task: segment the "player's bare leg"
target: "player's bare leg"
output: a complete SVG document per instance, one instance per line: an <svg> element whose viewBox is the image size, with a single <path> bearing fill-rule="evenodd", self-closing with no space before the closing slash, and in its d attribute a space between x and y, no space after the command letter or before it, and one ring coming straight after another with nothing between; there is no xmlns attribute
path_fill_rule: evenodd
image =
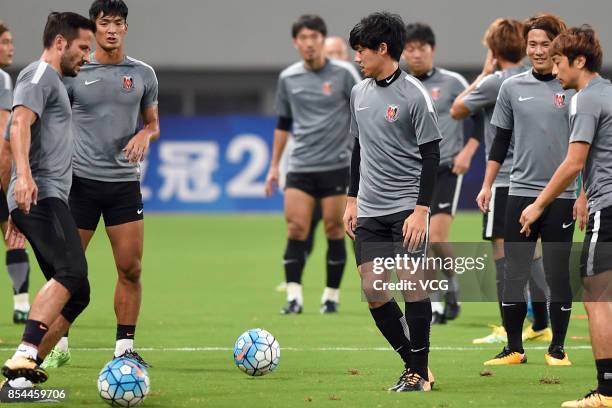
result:
<svg viewBox="0 0 612 408"><path fill-rule="evenodd" d="M286 188L284 196L284 203L288 240L284 256L285 275L287 284L287 305L281 310L281 314L298 314L302 312L303 298L301 280L306 258L306 240L309 233L313 211L316 203L313 197L301 190L293 188Z"/></svg>
<svg viewBox="0 0 612 408"><path fill-rule="evenodd" d="M326 267L327 275L326 286L321 299L321 313L325 314L337 312L339 301L339 290L346 263L346 251L344 239L344 228L342 219L346 205L346 195L338 195L323 198L321 201L325 231L328 243L328 248L326 258Z"/></svg>

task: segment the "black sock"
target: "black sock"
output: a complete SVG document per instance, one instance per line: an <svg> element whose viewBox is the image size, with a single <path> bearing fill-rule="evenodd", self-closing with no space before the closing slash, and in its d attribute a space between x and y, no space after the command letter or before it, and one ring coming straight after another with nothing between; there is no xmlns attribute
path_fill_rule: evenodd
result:
<svg viewBox="0 0 612 408"><path fill-rule="evenodd" d="M595 361L597 369L598 387L598 392L603 395L608 397L612 397L612 359L600 359Z"/></svg>
<svg viewBox="0 0 612 408"><path fill-rule="evenodd" d="M327 263L327 279L326 286L333 289L339 289L345 267L346 261L346 252L344 238L337 240L328 240Z"/></svg>
<svg viewBox="0 0 612 408"><path fill-rule="evenodd" d="M534 318L532 328L535 331L540 331L546 329L548 326L548 308L546 302L532 302L533 314Z"/></svg>
<svg viewBox="0 0 612 408"><path fill-rule="evenodd" d="M502 324L503 326L503 309L501 300L503 293L503 282L505 270L505 264L506 266L505 258L502 258L495 260L496 270L496 284L498 299L498 303L500 314Z"/></svg>
<svg viewBox="0 0 612 408"><path fill-rule="evenodd" d="M428 359L430 340L430 330L432 314L431 302L429 298L424 300L416 302L405 302L405 314L410 336L411 358L411 362L410 367L411 371L418 373L423 379L428 380Z"/></svg>
<svg viewBox="0 0 612 408"><path fill-rule="evenodd" d="M124 339L133 340L135 335L136 326L134 325L122 325L118 324L117 327L116 336L116 340L120 340Z"/></svg>
<svg viewBox="0 0 612 408"><path fill-rule="evenodd" d="M288 239L286 250L284 256L285 275L287 283L291 282L300 283L301 285L301 279L306 257L306 241Z"/></svg>
<svg viewBox="0 0 612 408"><path fill-rule="evenodd" d="M553 337L551 345L563 346L564 344L569 324L571 313L572 304L570 300L569 302L550 302L550 315Z"/></svg>
<svg viewBox="0 0 612 408"><path fill-rule="evenodd" d="M506 330L508 338L508 348L513 351L524 353L524 350L522 346L522 327L526 316L527 308L526 302L514 302L508 303L503 307L503 314L504 326Z"/></svg>
<svg viewBox="0 0 612 408"><path fill-rule="evenodd" d="M406 368L410 367L411 359L411 352L410 354L411 343L407 331L407 327L405 317L394 298L382 306L370 310L376 325L389 343L400 356L404 362Z"/></svg>
<svg viewBox="0 0 612 408"><path fill-rule="evenodd" d="M44 336L48 331L48 327L42 322L28 319L25 324L25 327L22 339L22 342L31 344L37 347L39 346Z"/></svg>
<svg viewBox="0 0 612 408"><path fill-rule="evenodd" d="M29 259L25 249L15 249L6 251L6 262L7 270L12 281L14 293L15 294L27 293L29 284Z"/></svg>

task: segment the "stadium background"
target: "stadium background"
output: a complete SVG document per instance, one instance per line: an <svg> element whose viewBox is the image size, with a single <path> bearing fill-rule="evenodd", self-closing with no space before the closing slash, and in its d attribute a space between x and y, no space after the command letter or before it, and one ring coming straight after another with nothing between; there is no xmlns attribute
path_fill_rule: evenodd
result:
<svg viewBox="0 0 612 408"><path fill-rule="evenodd" d="M188 0L127 0L130 9L127 53L154 66L159 80L159 105L161 117L161 140L153 145L144 167L143 192L147 211L190 212L281 211L282 205L280 193L271 200L263 198L263 183L270 158L276 81L280 70L298 58L290 39L290 24L298 15L308 12L321 14L327 22L329 34L347 37L350 29L362 16L380 7L401 14L406 22L423 21L431 24L437 36L436 65L462 73L470 81L478 74L486 52L480 43L484 30L493 19L500 16L522 19L541 10L554 11L572 25L588 22L598 30L603 41L605 70L612 66L612 54L605 48L612 36L609 20L612 4L606 0L588 1L589 7L575 1L493 1L479 0L411 1L391 0L374 6L369 0L346 1L296 0L283 2L274 0L247 1L243 0L208 1ZM9 24L14 37L16 51L14 65L7 70L15 78L19 70L40 54L43 23L50 10L71 10L86 14L89 2L81 0L1 0L0 18ZM482 147L465 179L458 207L471 210L484 173Z"/></svg>

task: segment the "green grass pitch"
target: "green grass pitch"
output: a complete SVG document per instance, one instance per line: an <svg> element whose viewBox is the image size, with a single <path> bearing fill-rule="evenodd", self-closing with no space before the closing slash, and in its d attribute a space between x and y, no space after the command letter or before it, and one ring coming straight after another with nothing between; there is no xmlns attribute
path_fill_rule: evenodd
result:
<svg viewBox="0 0 612 408"><path fill-rule="evenodd" d="M414 394L387 393L385 389L396 381L402 369L399 358L391 351L373 323L359 292L359 282L352 255L348 264L341 296L340 314L322 317L318 312L320 296L324 285L324 238L320 232L304 276L305 314L288 317L277 314L285 297L273 289L282 279L281 257L285 241L285 226L281 215L256 215L172 216L150 215L146 220L143 305L135 342L145 358L155 366L149 370L152 392L142 406L149 407L439 407L558 407L563 400L577 398L596 385L594 364L588 340L569 339L566 346L574 365L569 368L548 367L544 361L545 343L527 344L528 365L493 368L490 376L481 376L483 362L502 349L499 345L475 347L470 340L488 334L487 323L498 323L497 305L493 303L464 303L461 318L445 326L432 327L430 363L437 382L434 392ZM52 371L45 388L67 388L69 400L60 406L106 406L97 395L96 382L98 372L110 358L114 347L115 321L112 302L116 274L109 245L103 229L99 230L87 254L93 301L71 330L72 364ZM235 339L245 330L254 327L266 328L278 338L282 350L279 368L267 377L249 378L233 365L232 350ZM11 324L11 294L8 276L3 272L0 282L5 294L0 300L0 349L4 358L9 358L21 336L22 327ZM460 213L451 233L453 240L479 242L481 228L480 216L474 213ZM588 336L586 319L571 321L569 337ZM42 285L42 276L36 265L32 274L32 291ZM575 303L573 315L584 314L583 306Z"/></svg>

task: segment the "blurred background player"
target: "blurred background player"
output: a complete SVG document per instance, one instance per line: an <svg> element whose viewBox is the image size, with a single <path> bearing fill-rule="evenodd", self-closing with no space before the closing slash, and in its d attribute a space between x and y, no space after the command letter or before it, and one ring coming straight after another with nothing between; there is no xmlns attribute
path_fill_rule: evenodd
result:
<svg viewBox="0 0 612 408"><path fill-rule="evenodd" d="M279 163L290 131L294 136L294 147L289 160L284 196L284 204L288 230L288 241L284 257L285 273L287 285L287 305L281 310L281 314L299 314L303 311L302 274L306 258L307 242L316 201L320 201L328 244L327 259L327 284L322 297L321 313L336 313L339 302L339 289L346 261L346 253L342 223L342 214L345 206L349 172L350 137L348 132L350 116L349 103L351 89L360 79L353 65L344 61L328 59L323 51L327 29L321 17L314 15L303 15L291 26L294 45L302 57L302 61L295 63L283 71L279 77L277 93L278 124L275 130L271 165L266 180L266 193L269 197L279 180Z"/></svg>
<svg viewBox="0 0 612 408"><path fill-rule="evenodd" d="M324 47L323 51L327 58L350 62L350 55L348 51L348 46L344 38L337 36L330 36L325 38ZM307 257L311 254L314 244L317 226L322 219L322 213L320 200L317 200L315 208L312 215L312 220L308 237L306 240L306 247ZM294 147L293 135L289 135L281 160L279 167L280 171L279 184L279 188L284 189L289 162L290 157ZM277 291L286 291L286 282L284 281L277 286ZM322 299L322 305L321 312L324 313L329 310L325 305L325 299ZM329 273L332 271L328 268L326 272Z"/></svg>
<svg viewBox="0 0 612 408"><path fill-rule="evenodd" d="M534 223L545 213L547 207L573 183L579 173L583 172L589 206L588 224L583 246L581 262L581 272L584 288L584 304L588 314L590 336L596 365L598 387L579 400L563 402L562 407L612 407L612 324L612 259L611 254L612 232L612 162L610 158L612 154L612 85L609 80L601 78L598 73L601 69L603 53L596 33L589 25L578 28L571 28L553 41L551 54L554 62L553 72L564 89L575 89L578 93L572 97L569 110L570 132L570 143L566 157L537 199L523 211L520 219L524 232L529 232Z"/></svg>
<svg viewBox="0 0 612 408"><path fill-rule="evenodd" d="M61 13L53 12L48 17L43 36L44 50L39 60L33 62L21 71L16 82L10 128L8 135L14 164L10 181L2 179L3 189L7 190L7 198L10 214L7 236L11 245L23 245L25 237L29 241L47 282L36 295L25 326L23 337L14 355L4 363L1 373L10 380L24 378L26 382L38 383L46 381L48 376L40 364L52 346L60 339L49 329L59 317L68 322L73 322L90 303L90 290L87 274L87 264L77 229L68 206L68 198L72 176L73 139L70 101L61 77L76 76L89 58L95 25L83 16L69 12ZM4 160L0 165L2 175L6 174L11 160ZM14 386L11 381L4 381L1 390Z"/></svg>
<svg viewBox="0 0 612 408"><path fill-rule="evenodd" d="M548 209L541 222L534 226L532 234L523 234L518 223L522 210L534 202L566 155L569 141L568 102L574 91L564 91L552 73L550 46L555 37L566 29L565 23L559 18L550 14L541 14L527 20L523 31L527 46L526 52L533 66L531 70L513 76L505 80L501 87L491 123L497 127L495 139L489 155L483 187L477 198L479 206L483 212L487 212L490 205L491 187L504 160L514 134L514 152L506 214L504 247L507 265L504 276L502 302L504 326L508 336L508 345L493 359L486 361L484 365L499 365L520 364L526 362L521 333L527 309L524 299L524 289L529 279L532 261L537 239L541 237L545 275L550 291L549 309L553 336L545 358L548 365L567 366L572 364L563 348L572 309L572 294L570 285L569 264L576 214L586 213L586 201L583 196L577 201L575 184L568 188Z"/></svg>
<svg viewBox="0 0 612 408"><path fill-rule="evenodd" d="M487 157L493 143L496 129L491 120L500 87L504 80L528 69L522 63L526 50L523 34L523 23L516 20L499 18L491 24L484 35L483 44L488 50L482 72L470 86L456 98L450 112L453 117L459 119L481 112L483 116L485 153ZM489 212L483 215L483 239L491 241L496 268L497 293L501 320L502 311L501 300L503 279L505 267L504 248L504 235L505 215L513 153L513 139L511 141L506 158L496 177L492 187L492 197ZM532 302L533 308L533 324L526 328L522 337L524 341L537 340L551 342L552 332L548 326L548 311L547 302L542 300L548 297L541 256L537 247L528 286L533 298L540 300ZM504 343L508 340L502 321L499 325L493 325L491 334L473 340L473 344Z"/></svg>
<svg viewBox="0 0 612 408"><path fill-rule="evenodd" d="M429 241L434 255L441 258L453 257L453 252L448 240L451 226L459 198L463 176L469 169L473 157L479 146L479 141L471 137L464 146L464 121L452 119L449 112L454 99L467 88L468 84L464 77L458 73L434 66L434 60L436 41L434 33L429 25L421 23L407 24L406 42L403 57L411 74L421 81L429 93L436 107L438 114L438 125L443 137L440 143L440 165L438 170L436 187L431 205L431 216L429 230ZM439 293L434 293L432 301L433 323L444 323L457 317L460 310L458 299L458 279L453 270L443 269L444 273L449 280L449 288L445 295L446 306L437 300Z"/></svg>
<svg viewBox="0 0 612 408"><path fill-rule="evenodd" d="M366 79L353 88L351 95L351 135L355 138L351 161L351 178L344 219L345 232L355 241L355 257L370 312L379 330L404 362L405 370L395 385L388 391L401 392L431 391L434 379L428 369L430 329L432 314L431 303L427 292L418 290L403 292L405 303L404 314L390 292L382 290L377 291L371 280L374 275L376 280L384 276L373 273L373 261L377 258L394 257L399 246L405 247L412 256L422 256L427 237L427 225L429 221L429 208L434 193L440 156L439 143L442 137L438 128L435 106L426 90L420 82L400 69L399 63L406 41L405 26L400 16L384 12L371 14L360 21L350 32L350 45L356 52L355 59ZM414 277L419 278L419 271L413 270Z"/></svg>
<svg viewBox="0 0 612 408"><path fill-rule="evenodd" d="M102 215L111 245L118 275L115 291L114 306L117 322L114 357L129 357L148 367L149 366L134 349L134 340L142 296L141 275L144 235L143 206L140 188L140 165L148 151L150 142L158 139L160 133L157 101L158 85L156 76L152 67L125 54L124 39L128 29L128 8L122 0L95 0L89 10L90 19L96 24L96 49L78 79L66 78L64 82L72 103L75 146L73 162L73 177L70 199L71 212L78 226L83 248L87 249ZM64 336L42 366L46 368L57 367L69 362L68 337ZM61 318L51 330L66 330L69 324ZM137 130L140 117L144 123L142 129Z"/></svg>
<svg viewBox="0 0 612 408"><path fill-rule="evenodd" d="M5 239L6 251L6 266L13 285L14 299L13 323L25 323L30 308L28 291L29 283L29 273L30 269L28 256L24 248L10 248ZM0 21L0 135L4 135L12 107L12 82L10 76L2 69L12 64L14 51L13 39L8 27ZM9 213L5 195L3 191L0 197L0 221L4 239L6 232L7 222ZM9 147L2 136L0 143L4 154L10 154Z"/></svg>

